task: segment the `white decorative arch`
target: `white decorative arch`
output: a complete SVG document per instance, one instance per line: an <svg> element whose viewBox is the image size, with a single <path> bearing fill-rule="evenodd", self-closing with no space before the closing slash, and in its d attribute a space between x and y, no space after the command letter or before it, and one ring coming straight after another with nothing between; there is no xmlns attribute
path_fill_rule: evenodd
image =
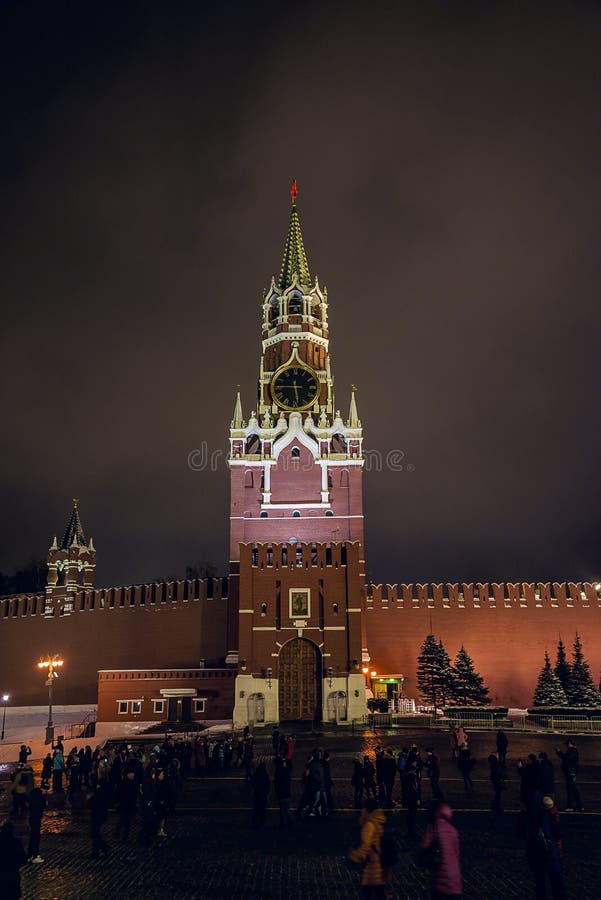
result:
<svg viewBox="0 0 601 900"><path fill-rule="evenodd" d="M307 448L316 461L319 457L319 447L317 442L303 430L302 414L298 412L290 412L289 417L288 428L286 432L275 440L272 451L273 458L277 461L282 451L295 441Z"/></svg>

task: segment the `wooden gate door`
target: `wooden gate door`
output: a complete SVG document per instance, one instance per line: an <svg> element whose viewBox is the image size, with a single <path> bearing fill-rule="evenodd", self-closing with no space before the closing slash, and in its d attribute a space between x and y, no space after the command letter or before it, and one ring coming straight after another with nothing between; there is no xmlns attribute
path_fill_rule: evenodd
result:
<svg viewBox="0 0 601 900"><path fill-rule="evenodd" d="M279 658L279 720L315 720L321 718L321 699L319 669L319 651L315 644L305 639L297 638L283 645Z"/></svg>

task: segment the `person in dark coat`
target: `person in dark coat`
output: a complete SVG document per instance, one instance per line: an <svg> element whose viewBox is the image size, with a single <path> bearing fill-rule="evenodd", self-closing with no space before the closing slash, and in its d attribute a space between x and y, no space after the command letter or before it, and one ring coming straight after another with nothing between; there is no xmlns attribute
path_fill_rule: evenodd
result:
<svg viewBox="0 0 601 900"><path fill-rule="evenodd" d="M465 792L473 788L473 784L471 774L474 764L467 742L464 742L459 751L458 760L458 766L463 778Z"/></svg>
<svg viewBox="0 0 601 900"><path fill-rule="evenodd" d="M252 783L254 751L254 739L251 733L249 732L244 741L243 760L243 764L245 772L245 781L248 783Z"/></svg>
<svg viewBox="0 0 601 900"><path fill-rule="evenodd" d="M547 897L546 884L548 878L551 889L553 900L564 900L565 896L563 877L563 848L559 820L559 812L552 797L544 796L538 807L527 816L526 843L526 856L528 864L533 873L535 884L535 895L538 900L543 900Z"/></svg>
<svg viewBox="0 0 601 900"><path fill-rule="evenodd" d="M137 797L139 789L139 784L134 770L129 770L124 776L118 786L117 793L118 822L116 828L115 837L122 840L124 842L128 842L132 818L136 815Z"/></svg>
<svg viewBox="0 0 601 900"><path fill-rule="evenodd" d="M416 744L412 744L407 757L406 767L408 767L415 763L418 788L418 799L420 803L422 798L421 793L421 777L424 764L419 750Z"/></svg>
<svg viewBox="0 0 601 900"><path fill-rule="evenodd" d="M415 838L415 824L419 800L419 783L416 763L414 762L406 768L401 781L402 803L403 807L407 810L407 834L410 839Z"/></svg>
<svg viewBox="0 0 601 900"><path fill-rule="evenodd" d="M377 799L377 793L375 777L375 767L369 756L365 755L363 759L364 777L364 782L366 799L372 798Z"/></svg>
<svg viewBox="0 0 601 900"><path fill-rule="evenodd" d="M141 797L140 806L142 818L142 828L137 839L147 847L151 846L156 832L157 813L156 806L156 774L154 769L149 766L145 772L143 783L141 789Z"/></svg>
<svg viewBox="0 0 601 900"><path fill-rule="evenodd" d="M566 742L566 751L561 751L558 747L556 750L557 755L561 758L562 771L564 775L566 790L566 810L570 811L574 809L581 812L583 808L579 791L576 783L576 779L579 767L579 755L575 744L570 738Z"/></svg>
<svg viewBox="0 0 601 900"><path fill-rule="evenodd" d="M384 773L384 759L385 755L382 747L379 744L375 749L375 770L379 803L383 803L385 800Z"/></svg>
<svg viewBox="0 0 601 900"><path fill-rule="evenodd" d="M49 751L45 757L44 757L42 765L41 784L42 789L49 790L50 786L50 781L52 777L53 767L53 759Z"/></svg>
<svg viewBox="0 0 601 900"><path fill-rule="evenodd" d="M315 795L315 786L312 775L313 755L311 754L306 761L302 777L302 790L301 795L296 813L297 817L301 817L305 810L312 808Z"/></svg>
<svg viewBox="0 0 601 900"><path fill-rule="evenodd" d="M27 856L30 861L38 864L44 861L40 854L40 842L41 826L44 810L46 806L46 800L42 790L38 787L34 787L29 794L28 798L29 814L29 826L30 830Z"/></svg>
<svg viewBox="0 0 601 900"><path fill-rule="evenodd" d="M503 769L499 760L496 754L490 754L488 758L489 768L489 776L493 790L492 811L498 813L502 813L501 802L501 794L503 787Z"/></svg>
<svg viewBox="0 0 601 900"><path fill-rule="evenodd" d="M505 768L507 751L509 742L507 736L503 730L499 729L497 732L496 738L497 754L499 762Z"/></svg>
<svg viewBox="0 0 601 900"><path fill-rule="evenodd" d="M28 861L20 840L14 836L12 823L7 821L0 827L0 896L5 900L17 900L21 897L20 868Z"/></svg>
<svg viewBox="0 0 601 900"><path fill-rule="evenodd" d="M81 748L79 752L80 768L82 783L85 788L90 788L90 776L92 769L92 751L90 746L86 745L85 749Z"/></svg>
<svg viewBox="0 0 601 900"><path fill-rule="evenodd" d="M388 808L392 808L392 796L397 769L396 768L396 762L392 749L388 749L384 755L382 761L382 777L385 794L385 803Z"/></svg>
<svg viewBox="0 0 601 900"><path fill-rule="evenodd" d="M102 835L102 827L106 821L109 798L107 789L104 786L98 785L87 801L90 811L90 834L92 842L92 846L91 859L98 859L100 855L107 856L110 851L109 845L107 844Z"/></svg>
<svg viewBox="0 0 601 900"><path fill-rule="evenodd" d="M353 770L351 778L351 784L354 789L354 805L355 809L362 809L363 803L364 779L364 775L363 758L362 754L358 753L353 764Z"/></svg>
<svg viewBox="0 0 601 900"><path fill-rule="evenodd" d="M291 795L291 765L289 760L278 756L275 760L274 787L275 792L279 805L279 821L280 827L291 827L292 823L289 810Z"/></svg>
<svg viewBox="0 0 601 900"><path fill-rule="evenodd" d="M537 757L533 754L529 754L526 764L519 760L517 766L521 781L520 790L520 800L529 812L538 807L541 795L540 790L540 775Z"/></svg>
<svg viewBox="0 0 601 900"><path fill-rule="evenodd" d="M332 790L334 783L331 776L330 755L328 751L324 751L321 762L323 771L324 781L324 787L327 805L327 810L331 813L334 809L334 800Z"/></svg>
<svg viewBox="0 0 601 900"><path fill-rule="evenodd" d="M540 790L543 796L555 797L555 781L553 765L546 752L543 751L538 754L539 781Z"/></svg>
<svg viewBox="0 0 601 900"><path fill-rule="evenodd" d="M440 784L440 762L438 757L432 748L426 750L427 755L426 760L426 769L430 782L432 797L435 800L441 801L444 799Z"/></svg>
<svg viewBox="0 0 601 900"><path fill-rule="evenodd" d="M273 726L272 733L272 744L274 755L278 756L280 745L280 732L279 727L277 724Z"/></svg>
<svg viewBox="0 0 601 900"><path fill-rule="evenodd" d="M270 786L270 779L264 762L260 762L252 776L253 796L253 824L257 827L262 827L265 821L267 802Z"/></svg>
<svg viewBox="0 0 601 900"><path fill-rule="evenodd" d="M24 744L23 743L20 747L18 758L18 763L26 765L28 761L28 757L33 753L30 747Z"/></svg>

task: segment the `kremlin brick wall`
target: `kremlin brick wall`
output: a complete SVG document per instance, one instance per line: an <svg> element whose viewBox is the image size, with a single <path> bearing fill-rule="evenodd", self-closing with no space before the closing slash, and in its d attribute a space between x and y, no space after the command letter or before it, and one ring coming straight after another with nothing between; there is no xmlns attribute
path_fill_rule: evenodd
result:
<svg viewBox="0 0 601 900"><path fill-rule="evenodd" d="M41 655L57 652L66 660L53 692L57 705L96 702L99 669L189 668L204 660L207 666L222 666L229 650L236 649L235 632L237 618L234 600L227 597L227 579L190 580L128 587L77 591L70 600L55 587L49 608L44 594L0 598L0 689L9 693L15 706L47 703L47 690L36 664ZM569 649L576 631L580 633L594 682L598 683L601 666L601 600L595 585L588 583L483 583L479 584L430 584L372 585L368 587L364 624L372 668L380 674L405 674L405 695L417 698L415 664L423 640L431 629L453 658L463 643L484 678L494 703L522 707L529 706L546 648L553 661L559 634Z"/></svg>
<svg viewBox="0 0 601 900"><path fill-rule="evenodd" d="M95 703L97 698L99 669L164 668L196 668L203 659L208 667L222 665L227 651L228 616L227 579L191 580L105 589L81 590L71 595L54 587L50 609L46 604L46 594L12 596L0 599L0 689L10 694L12 706L40 705L47 702L48 692L36 663L44 654L57 653L64 657L65 663L55 684L54 701L58 704Z"/></svg>
<svg viewBox="0 0 601 900"><path fill-rule="evenodd" d="M601 666L601 599L595 585L588 583L517 583L471 584L421 584L371 585L368 590L365 623L371 668L381 674L401 674L405 675L404 692L408 697L417 698L416 662L423 640L429 632L442 639L452 661L463 643L490 690L492 703L521 708L531 705L537 678L547 649L553 663L560 634L569 651L576 631L580 633L594 682L598 685Z"/></svg>

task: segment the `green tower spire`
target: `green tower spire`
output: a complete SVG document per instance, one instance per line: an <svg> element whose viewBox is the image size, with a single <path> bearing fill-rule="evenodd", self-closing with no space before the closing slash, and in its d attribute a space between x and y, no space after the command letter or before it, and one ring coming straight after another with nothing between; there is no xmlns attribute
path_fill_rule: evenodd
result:
<svg viewBox="0 0 601 900"><path fill-rule="evenodd" d="M308 286L311 280L301 232L300 221L296 204L296 197L298 193L296 182L294 179L290 189L291 203L291 209L289 226L278 285L282 292L293 283L294 275L303 286Z"/></svg>

